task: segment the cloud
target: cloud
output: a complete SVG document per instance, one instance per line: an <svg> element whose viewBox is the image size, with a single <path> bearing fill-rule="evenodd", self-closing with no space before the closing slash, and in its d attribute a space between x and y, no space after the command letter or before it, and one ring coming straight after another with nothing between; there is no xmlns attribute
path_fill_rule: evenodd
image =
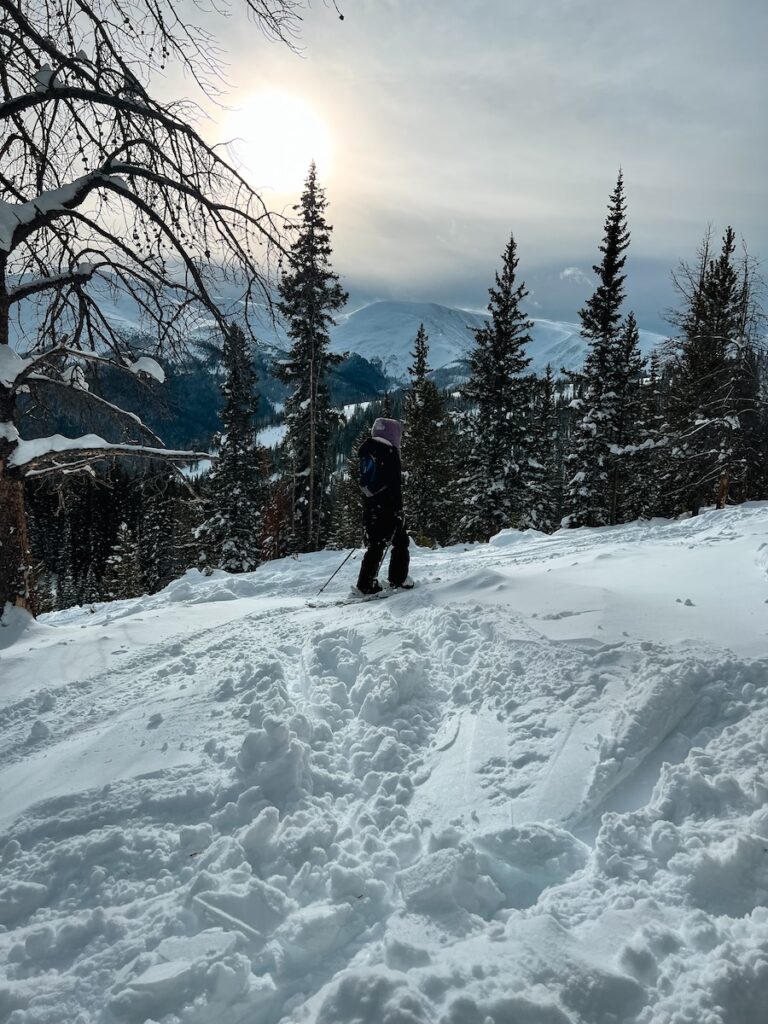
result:
<svg viewBox="0 0 768 1024"><path fill-rule="evenodd" d="M592 280L578 267L574 266L570 266L563 269L559 275L560 280L571 280L578 284L589 286L593 284Z"/></svg>
<svg viewBox="0 0 768 1024"><path fill-rule="evenodd" d="M426 300L442 298L481 307L509 234L514 231L524 280L542 266L549 271L535 295L547 316L558 302L572 305L576 287L593 286L587 268L597 259L606 206L620 164L624 168L631 238L627 292L642 290L644 308L662 308L667 301L654 271L654 300L638 273L642 261L658 261L668 269L693 254L707 224L733 224L756 256L768 254L768 218L763 179L768 150L761 97L768 94L768 66L763 52L768 23L766 0L742 0L725 8L722 0L653 0L599 4L592 0L500 0L452 4L436 0L345 0L345 22L330 16L326 3L306 8L301 56L261 40L234 16L226 43L233 104L268 85L307 99L330 128L333 152L327 181L336 268L344 277L357 276L378 293Z"/></svg>

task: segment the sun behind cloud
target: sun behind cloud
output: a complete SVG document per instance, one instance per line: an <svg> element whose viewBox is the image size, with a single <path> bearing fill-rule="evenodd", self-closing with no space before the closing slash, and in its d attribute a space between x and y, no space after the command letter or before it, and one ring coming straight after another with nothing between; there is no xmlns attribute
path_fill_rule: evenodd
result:
<svg viewBox="0 0 768 1024"><path fill-rule="evenodd" d="M300 97L278 89L269 89L254 93L244 101L240 108L230 113L224 127L226 137L230 142L230 151L245 176L253 186L269 188L280 194L295 194L299 189L306 176L310 162L315 160L320 178L328 177L331 160L331 136L327 125L312 105Z"/></svg>

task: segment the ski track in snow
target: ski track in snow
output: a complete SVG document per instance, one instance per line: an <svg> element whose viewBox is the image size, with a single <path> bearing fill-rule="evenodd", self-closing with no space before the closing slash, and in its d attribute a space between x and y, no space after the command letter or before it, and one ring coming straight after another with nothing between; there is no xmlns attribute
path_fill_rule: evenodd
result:
<svg viewBox="0 0 768 1024"><path fill-rule="evenodd" d="M505 531L486 545L415 554L414 573L427 583L383 602L309 608L306 604L341 558L334 552L266 565L246 577L188 575L153 597L49 615L0 648L0 1020L9 1024L288 1024L749 1024L762 1019L768 992L768 618L768 504L755 504L686 521L542 535Z"/></svg>

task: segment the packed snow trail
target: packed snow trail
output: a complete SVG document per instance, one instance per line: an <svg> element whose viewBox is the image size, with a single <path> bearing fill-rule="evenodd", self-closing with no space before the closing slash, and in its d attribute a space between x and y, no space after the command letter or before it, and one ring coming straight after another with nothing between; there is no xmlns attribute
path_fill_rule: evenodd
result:
<svg viewBox="0 0 768 1024"><path fill-rule="evenodd" d="M309 609L306 604L341 559L336 551L266 565L244 577L188 575L152 597L57 613L31 625L17 615L0 632L0 1019L11 1024L289 1024L748 1024L763 1018L768 990L768 504L754 504L689 520L543 535L507 531L488 544L416 553L413 570L422 585L386 601ZM329 588L332 601L350 586L345 577Z"/></svg>

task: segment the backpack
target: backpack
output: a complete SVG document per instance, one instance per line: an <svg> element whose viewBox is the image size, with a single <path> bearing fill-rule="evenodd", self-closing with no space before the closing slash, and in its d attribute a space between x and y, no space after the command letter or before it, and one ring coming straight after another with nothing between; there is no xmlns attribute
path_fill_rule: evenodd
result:
<svg viewBox="0 0 768 1024"><path fill-rule="evenodd" d="M382 482L382 472L377 460L372 454L360 454L360 489L366 498L371 498L380 493L386 489L386 483Z"/></svg>

